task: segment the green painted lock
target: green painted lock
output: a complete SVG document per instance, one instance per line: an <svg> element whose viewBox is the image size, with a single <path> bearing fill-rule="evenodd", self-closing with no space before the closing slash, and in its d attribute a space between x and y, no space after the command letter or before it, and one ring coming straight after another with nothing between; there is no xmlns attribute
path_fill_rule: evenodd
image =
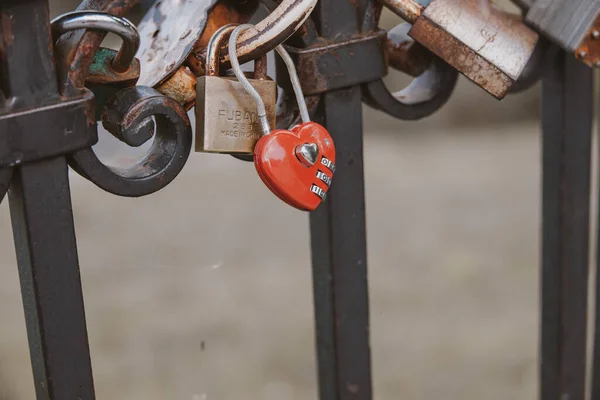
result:
<svg viewBox="0 0 600 400"><path fill-rule="evenodd" d="M140 61L135 57L128 69L122 72L117 72L112 66L112 62L117 54L116 50L104 48L100 48L96 53L90 66L88 76L84 85L93 92L95 97L96 111L96 120L100 120L103 108L110 97L120 90L129 87L135 86L140 76Z"/></svg>

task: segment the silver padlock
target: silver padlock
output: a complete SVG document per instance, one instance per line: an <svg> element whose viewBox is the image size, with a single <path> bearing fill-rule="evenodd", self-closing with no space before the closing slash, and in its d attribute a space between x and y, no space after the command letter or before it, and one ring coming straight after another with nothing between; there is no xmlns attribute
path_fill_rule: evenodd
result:
<svg viewBox="0 0 600 400"><path fill-rule="evenodd" d="M381 0L386 7L413 25L409 33L411 37L498 99L502 99L520 76L532 55L540 36L524 24L518 16L502 11L486 0L434 0L426 8L414 0Z"/></svg>

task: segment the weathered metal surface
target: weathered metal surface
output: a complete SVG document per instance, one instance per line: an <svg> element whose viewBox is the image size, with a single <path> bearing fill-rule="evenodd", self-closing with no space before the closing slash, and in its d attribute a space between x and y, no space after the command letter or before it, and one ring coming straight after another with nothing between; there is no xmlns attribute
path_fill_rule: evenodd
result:
<svg viewBox="0 0 600 400"><path fill-rule="evenodd" d="M425 8L415 0L380 0L388 9L394 13L399 16L407 22L411 24L415 23L417 19L421 16Z"/></svg>
<svg viewBox="0 0 600 400"><path fill-rule="evenodd" d="M70 99L37 107L32 109L3 114L0 109L0 168L13 166L50 157L66 154L95 144L98 140L94 115L94 97L89 91L81 98ZM40 127L44 127L42 132Z"/></svg>
<svg viewBox="0 0 600 400"><path fill-rule="evenodd" d="M272 50L291 36L306 21L318 0L283 0L266 18L259 22L252 28L246 30L241 34L236 53L241 64L254 59ZM204 74L204 65L206 61L206 55L204 50L190 54L187 62L192 71L198 75ZM229 66L227 51L221 51L221 64L225 67ZM223 50L227 50L225 45Z"/></svg>
<svg viewBox="0 0 600 400"><path fill-rule="evenodd" d="M363 87L363 99L367 105L402 120L420 120L433 114L446 104L453 92L457 83L458 73L440 59L436 57L429 68L422 74L417 77L406 87L400 90L392 92L381 80L370 83Z"/></svg>
<svg viewBox="0 0 600 400"><path fill-rule="evenodd" d="M187 0L184 7L177 7L178 0L160 0L147 14L139 27L142 37L142 45L138 56L144 65L149 64L148 68L143 69L140 81L141 85L154 86L164 81L187 59L186 63L196 75L204 75L205 54L202 45L209 35L200 36L207 24L208 12L215 3L209 0L191 2ZM245 31L241 36L238 48L238 54L242 63L255 58L271 50L286 39L307 19L317 0L283 0L275 10L253 28ZM223 16L231 16L231 9L237 5L233 1L232 6L226 13L221 9L216 9L215 16L216 23L211 25L213 29L219 26L219 21L225 22ZM238 14L237 21L242 22L250 17L246 10ZM223 52L222 61L227 62L227 53ZM200 38L200 44L196 44Z"/></svg>
<svg viewBox="0 0 600 400"><path fill-rule="evenodd" d="M452 94L457 81L458 74L456 70L425 49L430 55L432 60L425 71L416 77L408 86L401 90L391 93L382 80L375 81L363 85L363 101L368 105L399 119L408 120L416 120L424 118L432 114L443 106ZM359 0L358 7L362 16L362 31L372 31L378 29L379 21L383 5L379 1ZM388 38L392 38L397 48L393 51L398 52L409 49L416 42L407 34L412 25L405 23L401 23L388 32ZM412 61L408 61L408 66L402 67L411 70ZM415 60L414 66L418 66L420 62Z"/></svg>
<svg viewBox="0 0 600 400"><path fill-rule="evenodd" d="M177 100L187 110L191 109L196 103L196 75L186 66L180 66L173 75L157 86L157 90L164 94ZM219 57L220 47L212 47L213 54L208 58L209 62L206 66L206 75L220 75L220 70ZM255 61L254 79L266 79L266 71L267 65L266 54ZM213 32L213 36L218 34L219 38L215 41L220 42L228 37L238 23L230 23L219 27L218 32ZM219 9L220 3L213 10L209 19L210 25L215 25L214 19L218 17L213 17L215 11ZM204 42L205 31L201 39L196 43Z"/></svg>
<svg viewBox="0 0 600 400"><path fill-rule="evenodd" d="M379 31L359 35L341 41L318 43L301 49L289 46L285 46L296 65L302 89L305 96L362 84L380 79L387 74L387 64L383 48L386 35L385 31ZM285 75L286 68L282 63L278 63L277 76ZM366 64L364 60L370 60Z"/></svg>
<svg viewBox="0 0 600 400"><path fill-rule="evenodd" d="M194 45L200 37L206 25L210 9L216 4L217 0L199 0L195 1L183 0L161 0L155 2L138 25L141 41L137 56L141 61L144 67L140 79L140 85L152 87L157 85L176 71L190 53Z"/></svg>
<svg viewBox="0 0 600 400"><path fill-rule="evenodd" d="M147 155L134 165L125 165L107 166L100 161L91 148L78 151L71 156L70 164L72 168L102 189L121 196L137 197L156 192L171 182L179 173L185 164L191 150L192 132L189 119L183 107L174 100L161 94L154 89L141 86L137 86L119 91L107 105L102 120L104 127L116 137L128 144L134 146L153 135L154 141ZM152 116L155 122L155 128L152 122ZM150 135L147 130L153 130Z"/></svg>
<svg viewBox="0 0 600 400"><path fill-rule="evenodd" d="M207 44L205 51L206 55L206 63L204 68L206 76L219 76L221 71L220 66L220 59L222 44L226 43L229 37L238 24L231 23L221 26L211 37L211 38ZM262 58L264 58L263 54Z"/></svg>
<svg viewBox="0 0 600 400"><path fill-rule="evenodd" d="M590 189L593 115L593 71L577 61L568 53L554 50L548 57L548 68L542 82L542 165L543 169L542 186L543 203L542 210L541 310L540 351L539 367L541 400L586 399L586 341L589 262L590 208Z"/></svg>
<svg viewBox="0 0 600 400"><path fill-rule="evenodd" d="M156 125L155 140L151 151L135 165L118 165L110 168L102 163L91 148L79 150L68 157L69 165L81 175L103 189L115 194L126 196L142 196L160 190L173 180L181 170L187 159L191 146L191 129L185 110L175 101L149 88L138 87L133 89L138 97L126 91L113 98L113 103L107 105L107 114L111 115L110 107L127 107L123 102L131 101L130 111L116 110L123 117L128 116L127 120L122 121L124 125L111 125L112 133L130 145L134 145L148 138L148 130L155 129L151 117L155 117ZM58 40L55 53L60 65L68 66L59 71L59 79L62 93L70 96L81 92L88 75L91 63L105 32L88 30L67 33ZM137 0L89 0L83 2L78 9L96 9L115 15L123 15L137 4Z"/></svg>
<svg viewBox="0 0 600 400"><path fill-rule="evenodd" d="M504 97L513 83L519 79L534 51L539 36L522 23L519 17L499 10L486 1L472 0L436 0L424 8L413 0L381 0L388 8L408 21L414 24L409 34L422 45L437 55L494 96L500 99Z"/></svg>
<svg viewBox="0 0 600 400"><path fill-rule="evenodd" d="M46 104L60 101L60 97L56 90L56 81L49 81L49 73L54 71L54 66L52 58L52 45L50 36L44 36L46 27L49 33L48 11L44 9L43 0L29 1L32 8L31 13L28 17L23 9L27 7L16 0L0 2L0 70L2 74L0 78L0 86L5 98L5 107L2 111L3 114L14 111L22 111ZM28 41L39 40L39 47L35 47L29 55L25 49L30 49ZM32 67L35 66L44 72L27 76L27 72L38 71ZM36 26L32 26L32 18L42 21ZM31 28L31 32L26 31ZM32 36L28 37L29 32Z"/></svg>
<svg viewBox="0 0 600 400"><path fill-rule="evenodd" d="M290 79L286 69L281 75L277 75L277 82L278 86L282 86L282 90L278 91L276 110L277 114L276 121L276 125L278 129L288 129L297 124L302 122L299 111L296 97L291 88L291 84L286 81ZM286 44L302 48L315 43L320 39L313 18L309 18L286 40ZM317 95L305 96L305 100L311 119L314 115L319 105L321 96ZM269 12L277 8L279 4L276 0L262 0L262 3ZM252 161L252 157L238 156L234 157L248 161Z"/></svg>
<svg viewBox="0 0 600 400"><path fill-rule="evenodd" d="M254 60L254 70L252 74L253 79L271 79L267 74L268 62L266 54L264 56Z"/></svg>
<svg viewBox="0 0 600 400"><path fill-rule="evenodd" d="M118 72L125 72L134 61L139 45L139 36L135 27L132 23L124 18L118 18L114 16L92 11L74 11L76 12L67 13L60 16L51 21L52 34L55 40L63 34L67 32L82 29L113 33L121 37L122 41L121 47L112 60L112 68Z"/></svg>
<svg viewBox="0 0 600 400"><path fill-rule="evenodd" d="M29 346L36 396L37 400L80 399L91 400L95 397L71 203L67 164L64 155L14 166L9 194L11 218ZM49 132L65 146L64 153L85 131L69 131L69 129L85 129L78 125L68 125L69 106L59 105L61 98L57 82L49 20L48 2L44 0L5 0L0 3L1 82L2 89L8 98L2 113L28 113L38 116L31 121L19 117L19 123L1 129L3 135L11 136L11 141L2 143L0 151L14 154L24 139L34 152L45 153L59 145L47 141ZM72 118L85 121L83 125L87 125L89 116L83 107ZM0 181L4 184L8 170L1 170ZM48 105L55 105L52 115L46 111ZM5 114L6 119L11 117L16 121L15 114ZM61 122L58 127L52 127L53 121ZM38 118L45 112L48 119ZM59 137L61 126L64 139Z"/></svg>
<svg viewBox="0 0 600 400"><path fill-rule="evenodd" d="M507 93L513 82L511 78L485 59L476 51L466 46L445 30L425 18L420 18L412 27L410 34L413 38L431 51L468 78L498 99L502 99Z"/></svg>
<svg viewBox="0 0 600 400"><path fill-rule="evenodd" d="M168 79L164 83L160 84L156 87L156 90L165 95L172 98L182 105L186 111L191 109L196 104L196 86L197 80L196 75L192 73L188 67L182 66Z"/></svg>
<svg viewBox="0 0 600 400"><path fill-rule="evenodd" d="M533 2L526 15L526 22L541 33L566 50L573 53L578 49L593 25L600 13L600 1L596 0L538 0Z"/></svg>
<svg viewBox="0 0 600 400"><path fill-rule="evenodd" d="M131 63L128 69L120 72L116 71L112 66L112 62L116 54L115 50L103 48L99 48L95 55L92 63L89 68L88 75L85 82L86 87L98 85L107 85L114 88L122 88L136 85L140 75L140 63L138 59L134 58Z"/></svg>
<svg viewBox="0 0 600 400"><path fill-rule="evenodd" d="M106 32L86 30L78 30L62 35L55 45L55 54L58 76L60 90L62 95L71 96L78 94L84 86L87 75L95 53L106 35ZM122 16L126 14L135 6L139 3L139 0L83 0L76 10L95 10L104 12L116 16Z"/></svg>
<svg viewBox="0 0 600 400"><path fill-rule="evenodd" d="M121 48L117 51L111 49L101 48L95 52L92 63L88 70L88 75L85 80L85 84L94 94L96 105L96 117L99 118L102 108L109 97L113 95L118 89L135 85L140 75L140 62L134 57L139 45L139 36L134 25L126 19L94 11L77 11L61 15L50 22L54 41L65 33L80 29L86 29L94 31L109 32L119 35L122 40ZM77 93L74 87L72 95Z"/></svg>
<svg viewBox="0 0 600 400"><path fill-rule="evenodd" d="M407 35L410 25L406 24L400 24L387 32L387 38L385 46L385 51L390 67L403 72L411 76L416 77L424 73L430 66L434 57L432 53Z"/></svg>
<svg viewBox="0 0 600 400"><path fill-rule="evenodd" d="M436 56L416 43L408 34L411 25L406 22L393 28L388 34L388 38L392 38L396 48L394 52L410 51L414 44L420 50L424 50L431 60L424 71L420 74L406 87L398 91L391 92L382 80L369 83L363 86L363 100L370 106L402 120L418 120L430 115L439 109L447 102L454 90L459 73L453 68ZM377 25L378 21L371 16L380 14L377 10L380 6L372 5L366 9L364 27L369 28ZM407 62L403 63L402 68L415 71L424 68L423 56L412 58L406 55Z"/></svg>
<svg viewBox="0 0 600 400"><path fill-rule="evenodd" d="M203 54L204 49L206 48L211 37L215 34L217 30L226 25L233 24L242 24L248 22L257 7L251 8L247 6L241 8L239 4L234 5L227 2L220 2L215 5L210 14L205 29L200 38L195 44L191 54L186 61L194 73L199 76L205 74L204 67L199 61L195 54ZM248 5L255 5L259 2L256 0Z"/></svg>
<svg viewBox="0 0 600 400"><path fill-rule="evenodd" d="M259 6L260 2L257 0L246 1L226 0L222 0L216 4L210 12L206 25L200 38L194 45L195 50L200 50L207 46L210 39L215 32L221 27L227 24L240 24L248 22Z"/></svg>
<svg viewBox="0 0 600 400"><path fill-rule="evenodd" d="M538 39L538 34L524 24L519 16L507 13L495 7L486 1L476 0L435 0L425 10L422 15L459 41L514 80L517 80L532 54ZM430 40L428 43L422 43L427 47L432 44Z"/></svg>
<svg viewBox="0 0 600 400"><path fill-rule="evenodd" d="M589 66L594 67L600 67L600 16L599 16L587 33L577 49L575 51L575 56Z"/></svg>
<svg viewBox="0 0 600 400"><path fill-rule="evenodd" d="M392 94L380 79L363 85L363 100L370 106L400 119L409 120L421 119L432 114L445 104L453 92L458 76L456 70L433 55L429 51L425 50L432 58L432 62L426 71L413 80L409 86ZM278 85L285 89L279 95L277 120L279 128L286 128L298 122L298 113L293 94L289 94L285 87L290 87L286 80L287 73L281 68L277 75ZM372 1L359 2L358 7L361 11L362 21L361 27L363 32L372 32L377 30L382 7L381 3ZM312 19L309 19L286 43L298 48L303 48L320 43L320 39ZM396 43L402 43L415 44L414 40L407 35L410 24L401 24L390 31ZM312 114L319 104L319 96L304 96ZM355 63L347 65L349 70L362 67ZM415 67L420 63L415 61ZM266 1L267 7L271 3ZM406 49L410 46L401 47Z"/></svg>

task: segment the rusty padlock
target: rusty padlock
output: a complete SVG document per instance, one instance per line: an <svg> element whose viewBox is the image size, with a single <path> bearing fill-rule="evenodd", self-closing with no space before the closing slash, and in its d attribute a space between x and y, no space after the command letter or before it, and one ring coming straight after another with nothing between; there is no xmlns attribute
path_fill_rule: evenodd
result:
<svg viewBox="0 0 600 400"><path fill-rule="evenodd" d="M118 91L127 87L135 86L140 76L140 62L135 56L140 44L140 39L136 26L127 19L96 11L76 11L60 15L51 21L52 36L55 40L63 34L67 32L79 29L92 29L107 33L109 32L117 35L122 39L122 43L118 51L101 47L94 55L93 61L89 68L85 86L94 93L96 108L96 120L100 119L103 107L107 100Z"/></svg>
<svg viewBox="0 0 600 400"><path fill-rule="evenodd" d="M100 48L95 55L85 82L85 86L93 92L96 100L96 116L97 120L100 118L104 104L117 92L124 88L135 86L140 76L140 63L138 59L134 58L128 68L120 72L113 67L112 62L118 54L116 50L104 48Z"/></svg>
<svg viewBox="0 0 600 400"><path fill-rule="evenodd" d="M519 77L533 54L539 38L538 34L523 23L519 16L505 12L497 8L487 0L434 0L426 8L414 0L380 0L389 9L413 25L409 32L410 36L496 98L501 99L506 95L509 89Z"/></svg>
<svg viewBox="0 0 600 400"><path fill-rule="evenodd" d="M219 50L223 42L236 26L231 24L222 27L212 36L207 47L206 75L197 79L197 100L195 109L196 121L196 133L195 151L200 152L239 154L251 154L257 141L261 136L260 122L257 114L255 101L235 77L219 75ZM255 70L253 76L250 80L251 84L264 100L267 112L267 118L273 130L275 126L276 112L276 82L266 77L266 53L259 60L255 61Z"/></svg>

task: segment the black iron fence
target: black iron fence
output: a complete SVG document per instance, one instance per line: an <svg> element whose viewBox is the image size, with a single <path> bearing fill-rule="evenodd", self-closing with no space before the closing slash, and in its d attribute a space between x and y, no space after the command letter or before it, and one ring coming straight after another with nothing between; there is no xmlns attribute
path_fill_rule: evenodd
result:
<svg viewBox="0 0 600 400"><path fill-rule="evenodd" d="M4 0L0 5L0 61L0 194L8 193L34 379L38 399L91 399L95 398L68 176L69 166L108 191L126 195L146 195L167 185L183 166L154 168L144 165L117 180L91 157L89 147L97 140L92 96L84 88L80 68L101 42L101 35L90 33L75 47L63 49L62 57L55 57L46 0ZM561 50L552 49L546 53L542 100L543 204L541 285L540 394L541 400L573 400L585 398L588 294L590 220L599 214L590 210L590 195L593 107L593 71ZM328 199L310 218L319 390L320 399L372 399L366 240L362 116L359 111L364 98L379 102L377 77L385 73L357 63L337 65L343 75L331 73L313 93L316 119L324 123L335 139L338 151L336 178ZM363 34L367 43L377 26L377 12L372 1L320 0L313 21L320 40L342 43ZM191 142L185 123L163 110L167 123L178 133L175 156L185 157ZM591 376L592 399L600 399L600 346L595 346ZM86 4L121 15L133 2L98 1ZM426 110L412 115L408 109L393 111L409 118L420 118L447 100L448 92ZM595 339L600 337L600 316L597 310ZM139 93L137 98L145 101L147 93ZM70 63L68 67L56 63L66 60ZM364 80L368 73L380 74Z"/></svg>

